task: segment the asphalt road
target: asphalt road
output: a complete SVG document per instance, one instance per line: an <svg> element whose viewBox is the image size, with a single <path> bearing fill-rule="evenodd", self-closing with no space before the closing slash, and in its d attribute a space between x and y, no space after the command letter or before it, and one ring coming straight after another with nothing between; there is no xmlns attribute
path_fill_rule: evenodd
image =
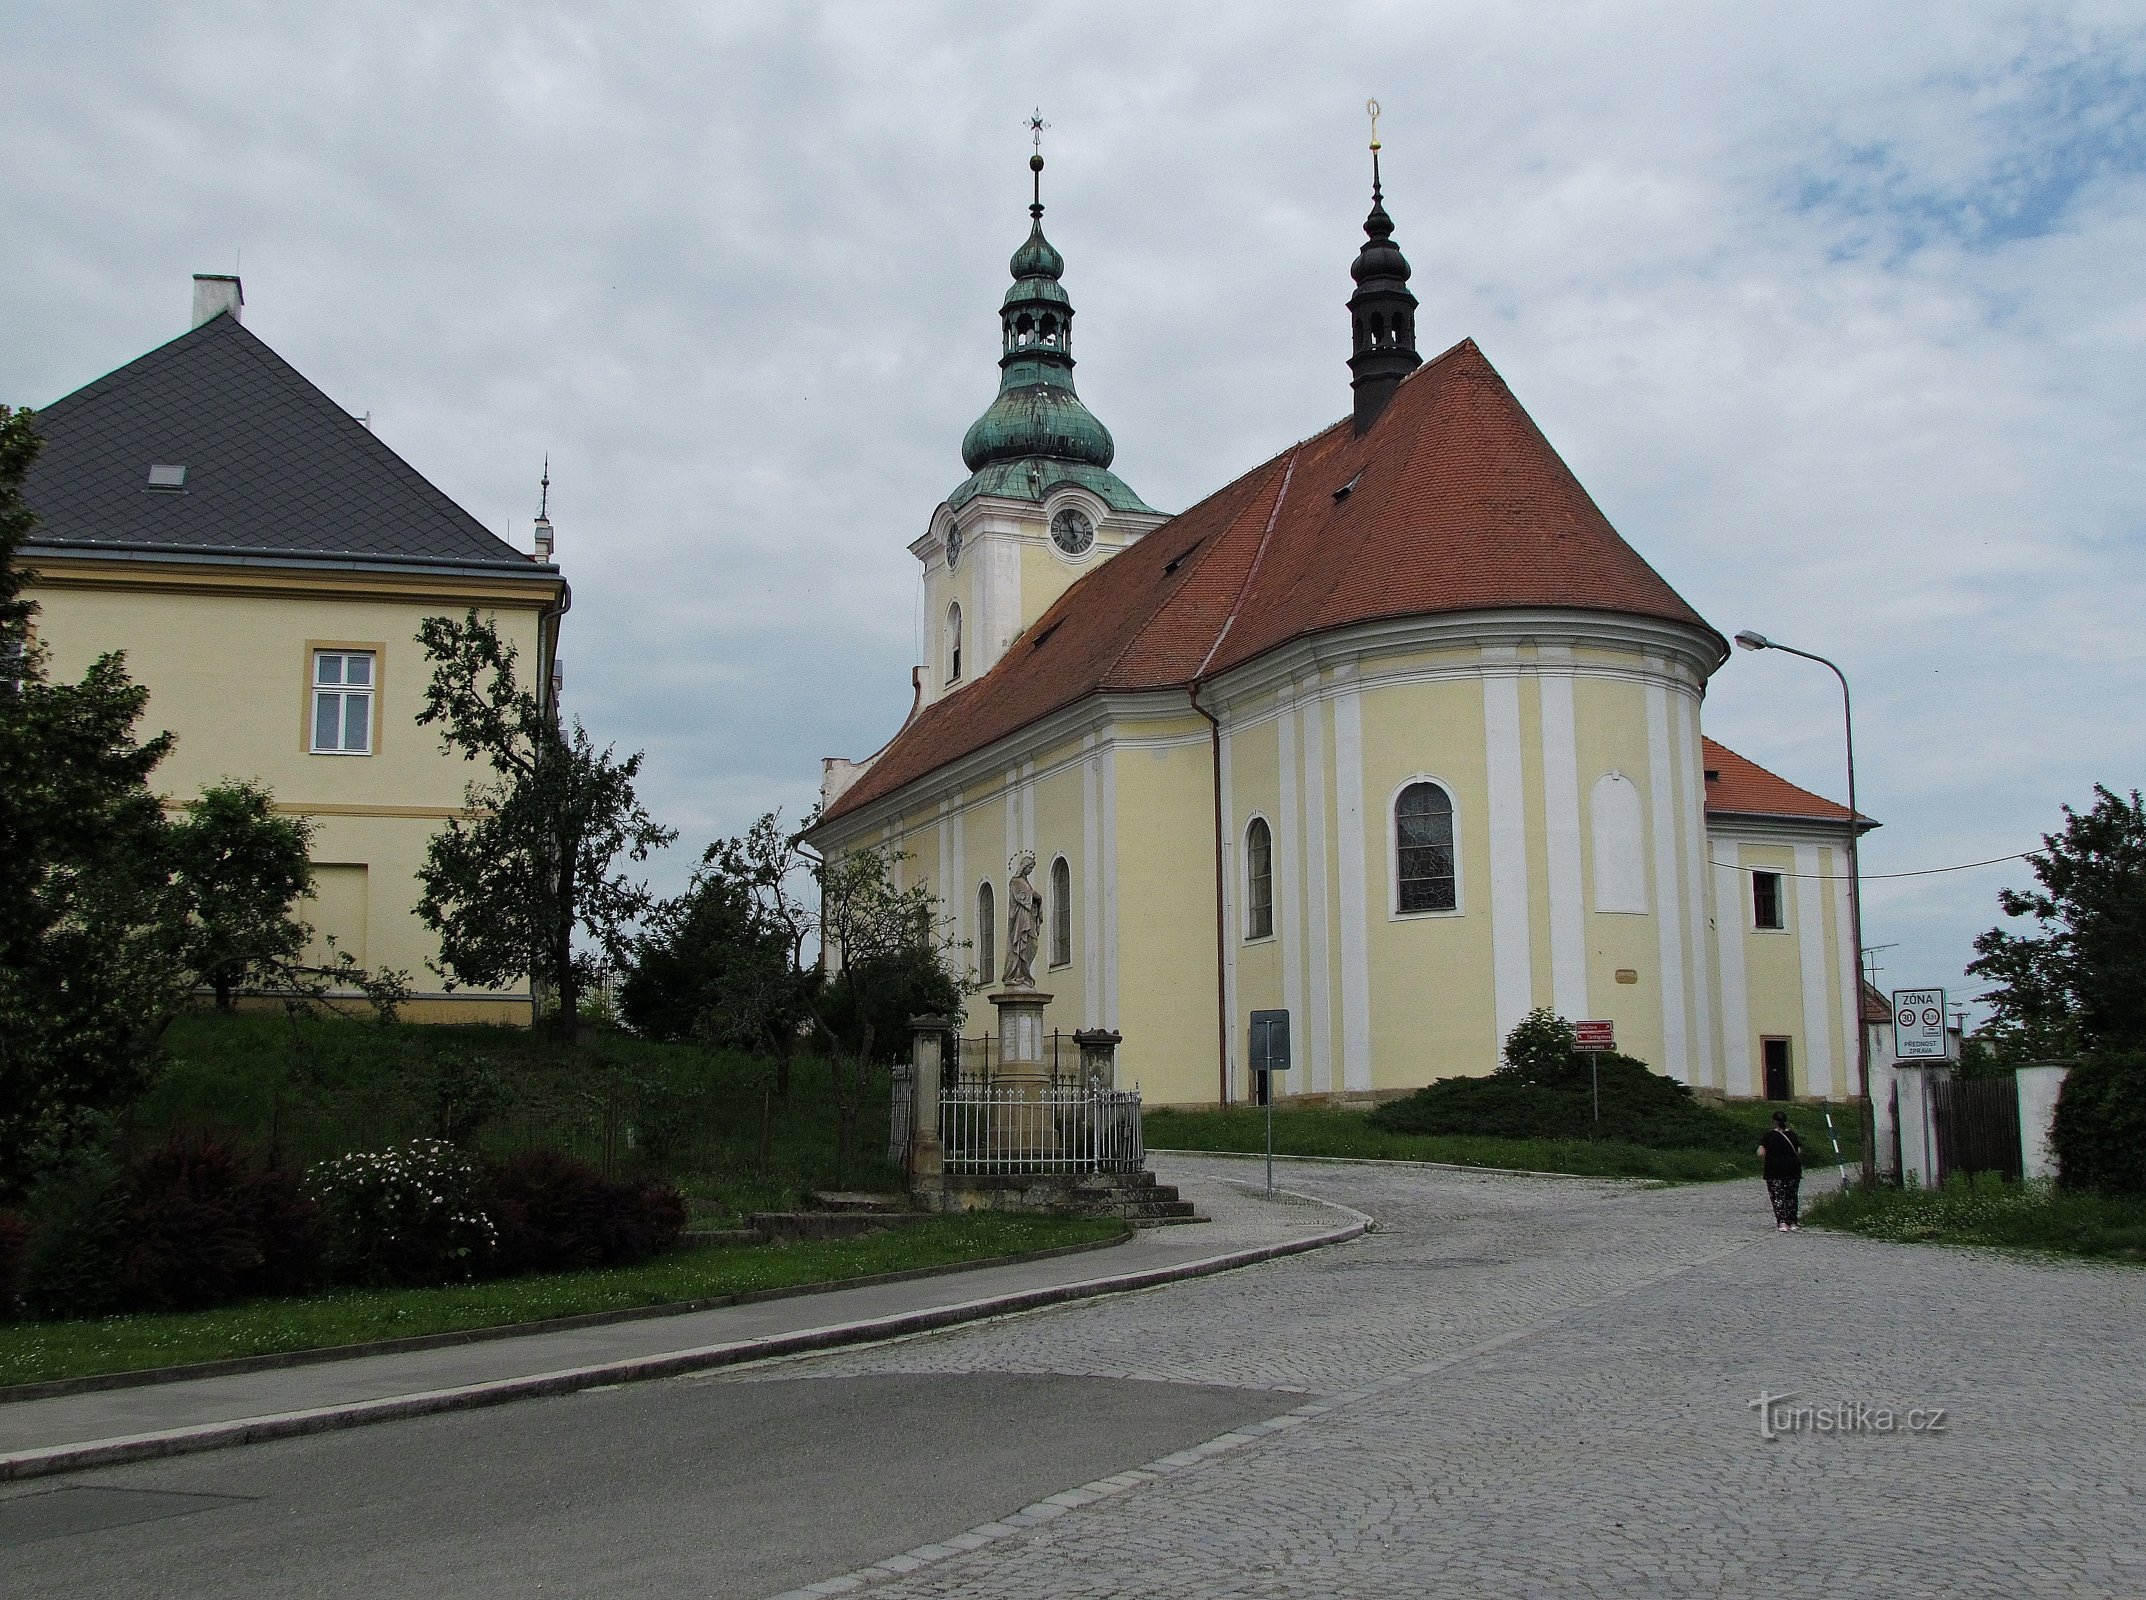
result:
<svg viewBox="0 0 2146 1600"><path fill-rule="evenodd" d="M0 1498L0 1593L12 1600L49 1596L135 1597L634 1596L757 1597L805 1584L993 1519L1060 1490L1137 1465L1287 1409L1296 1397L1222 1386L1045 1375L874 1375L788 1383L671 1382L615 1388L28 1483Z"/></svg>

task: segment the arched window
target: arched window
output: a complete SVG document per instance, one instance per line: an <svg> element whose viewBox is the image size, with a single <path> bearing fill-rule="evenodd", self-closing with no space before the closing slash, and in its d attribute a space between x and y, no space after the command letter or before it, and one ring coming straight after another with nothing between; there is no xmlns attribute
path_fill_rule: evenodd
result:
<svg viewBox="0 0 2146 1600"><path fill-rule="evenodd" d="M1068 965L1072 958L1072 905L1070 867L1065 857L1059 856L1053 861L1050 878L1052 902L1050 908L1051 930L1050 966L1055 967Z"/></svg>
<svg viewBox="0 0 2146 1600"><path fill-rule="evenodd" d="M1591 807L1593 858L1594 909L1599 913L1647 913L1648 901L1645 861L1645 825L1639 791L1634 783L1619 772L1604 773L1593 786Z"/></svg>
<svg viewBox="0 0 2146 1600"><path fill-rule="evenodd" d="M946 629L947 669L947 681L951 682L959 679L962 674L962 617L960 605L956 602L949 607Z"/></svg>
<svg viewBox="0 0 2146 1600"><path fill-rule="evenodd" d="M1246 914L1246 939L1270 938L1274 933L1271 830L1264 818L1254 817L1247 827L1245 846Z"/></svg>
<svg viewBox="0 0 2146 1600"><path fill-rule="evenodd" d="M996 981L995 896L991 883L987 880L980 884L977 894L977 922L974 944L977 955L977 975L980 982L988 984Z"/></svg>
<svg viewBox="0 0 2146 1600"><path fill-rule="evenodd" d="M1454 910L1457 905L1452 801L1445 790L1433 782L1417 782L1407 785L1395 800L1396 908L1401 913Z"/></svg>

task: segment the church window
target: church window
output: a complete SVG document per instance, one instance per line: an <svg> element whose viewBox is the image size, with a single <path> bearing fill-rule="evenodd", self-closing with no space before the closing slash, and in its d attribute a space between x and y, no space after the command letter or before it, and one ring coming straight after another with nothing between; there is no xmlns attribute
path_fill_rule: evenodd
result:
<svg viewBox="0 0 2146 1600"><path fill-rule="evenodd" d="M980 884L977 894L977 924L974 944L977 954L977 974L979 982L990 983L996 979L995 941L995 896L991 883L987 880Z"/></svg>
<svg viewBox="0 0 2146 1600"><path fill-rule="evenodd" d="M1457 907L1453 815L1451 796L1435 782L1418 781L1404 787L1395 801L1396 908L1401 913L1451 911Z"/></svg>
<svg viewBox="0 0 2146 1600"><path fill-rule="evenodd" d="M1245 849L1246 905L1246 939L1253 940L1272 937L1274 932L1272 854L1271 832L1265 818L1254 817L1247 827Z"/></svg>
<svg viewBox="0 0 2146 1600"><path fill-rule="evenodd" d="M1052 902L1051 907L1051 938L1050 967L1068 966L1072 958L1072 906L1070 869L1066 857L1060 856L1053 861L1050 878Z"/></svg>
<svg viewBox="0 0 2146 1600"><path fill-rule="evenodd" d="M959 679L962 674L962 616L959 602L950 605L947 621L947 681L951 682Z"/></svg>
<svg viewBox="0 0 2146 1600"><path fill-rule="evenodd" d="M1782 891L1782 873L1755 870L1751 875L1753 916L1754 928L1779 931L1786 928L1785 906Z"/></svg>

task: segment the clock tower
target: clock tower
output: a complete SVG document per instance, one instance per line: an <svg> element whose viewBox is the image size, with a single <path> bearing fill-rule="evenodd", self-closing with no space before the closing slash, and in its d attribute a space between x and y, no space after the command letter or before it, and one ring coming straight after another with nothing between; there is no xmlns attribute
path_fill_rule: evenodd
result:
<svg viewBox="0 0 2146 1600"><path fill-rule="evenodd" d="M1074 391L1071 343L1072 304L1061 282L1065 260L1041 232L1040 174L1044 165L1039 149L1030 159L1034 187L1031 233L1009 262L1013 281L1001 305L1000 393L963 439L962 454L971 474L934 512L927 531L909 547L922 564L925 593L921 703L927 704L982 677L1020 634L1086 570L1166 520L1109 470L1116 447L1108 430ZM1041 120L1030 119L1040 145Z"/></svg>

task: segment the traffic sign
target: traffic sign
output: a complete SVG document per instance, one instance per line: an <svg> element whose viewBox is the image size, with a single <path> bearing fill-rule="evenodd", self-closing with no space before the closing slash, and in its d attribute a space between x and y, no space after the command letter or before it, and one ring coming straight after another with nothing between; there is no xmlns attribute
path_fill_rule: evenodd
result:
<svg viewBox="0 0 2146 1600"><path fill-rule="evenodd" d="M1941 989L1903 989L1892 992L1894 1020L1894 1056L1901 1060L1941 1060L1949 1057L1946 1023L1945 991Z"/></svg>
<svg viewBox="0 0 2146 1600"><path fill-rule="evenodd" d="M1587 1020L1574 1023L1575 1042L1574 1047L1576 1051L1615 1051L1614 1025L1612 1020Z"/></svg>

